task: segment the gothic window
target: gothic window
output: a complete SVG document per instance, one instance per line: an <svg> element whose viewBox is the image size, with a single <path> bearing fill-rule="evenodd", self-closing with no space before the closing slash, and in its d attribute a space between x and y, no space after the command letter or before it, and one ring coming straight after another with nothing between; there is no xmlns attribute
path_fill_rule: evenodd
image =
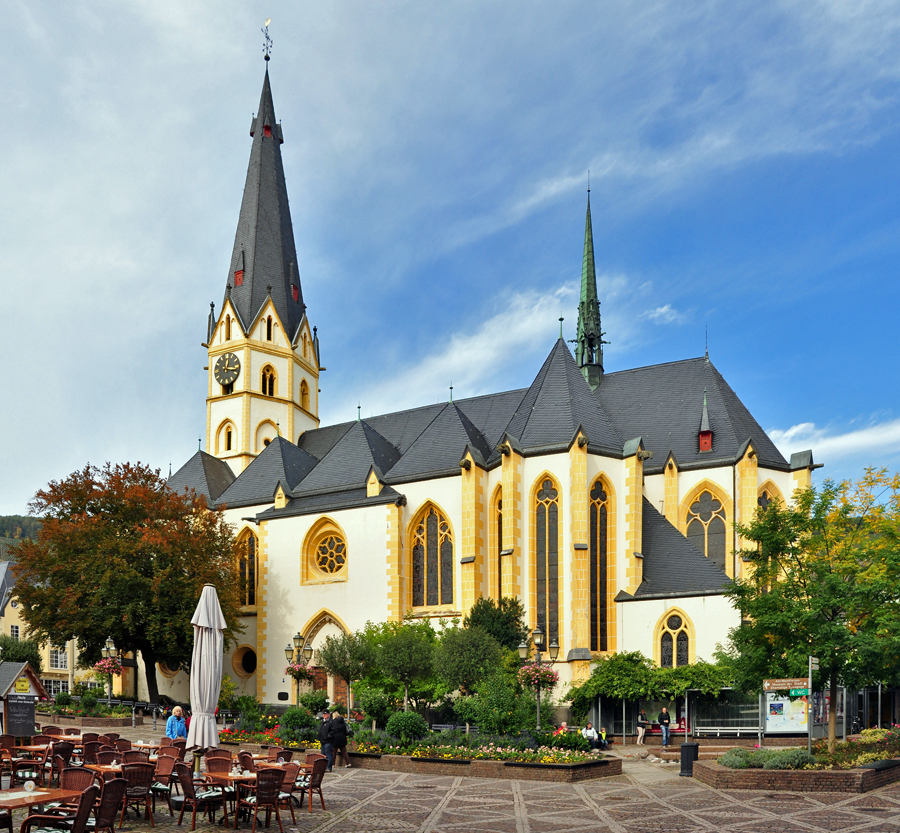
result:
<svg viewBox="0 0 900 833"><path fill-rule="evenodd" d="M448 604L453 603L453 544L449 525L444 517L433 508L429 507L414 528L412 552L412 574L413 606Z"/></svg>
<svg viewBox="0 0 900 833"><path fill-rule="evenodd" d="M592 651L604 651L608 649L608 597L607 586L608 564L608 517L609 507L608 496L599 479L593 486L590 493L590 534L589 557L590 587L590 647Z"/></svg>
<svg viewBox="0 0 900 833"><path fill-rule="evenodd" d="M261 386L263 394L269 396L275 396L275 374L273 368L268 365L262 369L262 382Z"/></svg>
<svg viewBox="0 0 900 833"><path fill-rule="evenodd" d="M497 544L496 553L497 575L497 597L498 601L502 596L503 587L502 580L502 571L503 559L502 555L503 547L503 522L502 499L498 499L496 509L496 526Z"/></svg>
<svg viewBox="0 0 900 833"><path fill-rule="evenodd" d="M689 663L689 635L683 617L676 613L671 613L665 617L660 634L660 667L667 668L686 665Z"/></svg>
<svg viewBox="0 0 900 833"><path fill-rule="evenodd" d="M266 322L266 341L272 341L272 333L273 327L272 316L268 316Z"/></svg>
<svg viewBox="0 0 900 833"><path fill-rule="evenodd" d="M301 381L300 390L300 403L302 408L308 412L310 409L310 405L309 386L305 379Z"/></svg>
<svg viewBox="0 0 900 833"><path fill-rule="evenodd" d="M228 427L225 432L225 450L228 451L232 450L232 430Z"/></svg>
<svg viewBox="0 0 900 833"><path fill-rule="evenodd" d="M767 491L763 491L760 495L758 499L758 505L764 513L766 511L773 498Z"/></svg>
<svg viewBox="0 0 900 833"><path fill-rule="evenodd" d="M559 639L558 559L558 517L559 511L558 492L551 479L544 479L535 497L535 531L536 537L535 568L537 606L537 620L546 635L546 644Z"/></svg>
<svg viewBox="0 0 900 833"><path fill-rule="evenodd" d="M215 437L215 449L217 454L224 452L231 452L236 445L236 434L232 423L226 420L218 427Z"/></svg>
<svg viewBox="0 0 900 833"><path fill-rule="evenodd" d="M700 551L713 561L720 569L725 570L726 556L726 536L725 513L722 503L708 491L704 491L690 507L687 526L686 535Z"/></svg>
<svg viewBox="0 0 900 833"><path fill-rule="evenodd" d="M231 340L231 320L230 316L226 316L225 325L225 340Z"/></svg>
<svg viewBox="0 0 900 833"><path fill-rule="evenodd" d="M315 545L313 557L316 569L323 574L330 576L341 572L346 567L347 551L346 544L342 537L334 532L329 531L322 535Z"/></svg>
<svg viewBox="0 0 900 833"><path fill-rule="evenodd" d="M238 554L239 575L241 590L241 600L243 605L251 607L256 605L257 573L257 538L249 532L237 542Z"/></svg>

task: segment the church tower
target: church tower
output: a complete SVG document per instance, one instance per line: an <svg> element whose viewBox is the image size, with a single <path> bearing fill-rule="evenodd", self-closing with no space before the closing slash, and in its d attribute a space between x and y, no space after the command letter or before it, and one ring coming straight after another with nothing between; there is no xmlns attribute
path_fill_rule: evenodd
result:
<svg viewBox="0 0 900 833"><path fill-rule="evenodd" d="M249 164L221 311L217 317L211 304L206 345L208 349L207 451L228 463L237 475L279 434L295 443L302 432L318 426L319 345L315 329L310 327L303 299L280 146L283 142L282 129L275 116L267 64L259 107L250 129L252 140Z"/></svg>
<svg viewBox="0 0 900 833"><path fill-rule="evenodd" d="M576 361L591 389L596 390L600 385L603 373L603 354L602 345L609 342L604 341L601 326L599 303L597 292L592 235L592 226L589 197L591 189L588 189L588 197L584 241L580 299L575 353Z"/></svg>

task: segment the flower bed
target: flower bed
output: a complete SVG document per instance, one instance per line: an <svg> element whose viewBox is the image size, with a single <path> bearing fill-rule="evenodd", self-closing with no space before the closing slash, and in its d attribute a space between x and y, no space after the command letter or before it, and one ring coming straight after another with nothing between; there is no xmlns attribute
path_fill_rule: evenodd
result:
<svg viewBox="0 0 900 833"><path fill-rule="evenodd" d="M900 781L900 765L885 769L863 768L848 770L777 770L755 769L730 769L713 762L698 761L693 764L693 774L696 779L716 789L754 790L804 792L839 792L862 793Z"/></svg>
<svg viewBox="0 0 900 833"><path fill-rule="evenodd" d="M371 743L355 744L351 742L349 746L350 751L411 757L416 759L439 760L486 760L551 764L576 764L594 760L598 756L579 751L541 746L534 750L498 745L492 743L479 747L465 747L453 745L429 745L411 749L403 746Z"/></svg>

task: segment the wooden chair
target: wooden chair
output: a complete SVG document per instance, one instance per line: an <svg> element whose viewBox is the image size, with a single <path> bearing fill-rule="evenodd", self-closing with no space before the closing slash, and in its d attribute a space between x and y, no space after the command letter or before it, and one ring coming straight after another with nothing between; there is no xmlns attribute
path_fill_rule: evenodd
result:
<svg viewBox="0 0 900 833"><path fill-rule="evenodd" d="M64 734L67 735L81 735L81 729L78 727L69 727L71 728L66 728Z"/></svg>
<svg viewBox="0 0 900 833"><path fill-rule="evenodd" d="M270 762L274 762L279 760L279 755L286 751L281 747L274 746L269 748L267 754L267 760Z"/></svg>
<svg viewBox="0 0 900 833"><path fill-rule="evenodd" d="M309 797L309 812L312 812L312 801L313 793L319 793L323 811L325 809L325 805L321 787L328 763L326 756L319 756L313 763L313 768L308 781L303 785L302 778L297 790L300 794L300 802L302 806L304 796L308 791Z"/></svg>
<svg viewBox="0 0 900 833"><path fill-rule="evenodd" d="M234 804L236 797L235 789L232 785L224 784L212 777L215 773L226 774L231 771L232 763L230 758L218 757L206 758L206 764L207 780L212 784L222 788L226 796L226 800Z"/></svg>
<svg viewBox="0 0 900 833"><path fill-rule="evenodd" d="M82 759L85 764L94 764L98 763L97 758L97 754L100 750L102 745L97 741L90 742L85 742L83 748Z"/></svg>
<svg viewBox="0 0 900 833"><path fill-rule="evenodd" d="M179 760L184 761L185 759L186 743L185 739L180 738L173 741L173 746L179 750Z"/></svg>
<svg viewBox="0 0 900 833"><path fill-rule="evenodd" d="M280 789L279 798L279 806L286 807L291 811L292 821L296 825L296 820L294 810L294 798L293 793L295 789L295 783L299 775L301 768L299 763L292 763L288 762L283 768L283 776Z"/></svg>
<svg viewBox="0 0 900 833"><path fill-rule="evenodd" d="M87 732L82 734L82 743L96 742L99 741L100 735L95 732Z"/></svg>
<svg viewBox="0 0 900 833"><path fill-rule="evenodd" d="M52 747L48 744L45 748L42 755L33 759L23 759L13 763L10 778L10 787L12 788L18 779L23 783L29 780L37 781L38 785L43 786L46 768L51 760Z"/></svg>
<svg viewBox="0 0 900 833"><path fill-rule="evenodd" d="M131 749L123 752L122 755L122 759L124 763L149 763L149 753L142 750Z"/></svg>
<svg viewBox="0 0 900 833"><path fill-rule="evenodd" d="M145 810L145 819L149 818L152 828L154 825L151 789L154 773L154 765L147 763L134 763L132 764L124 764L122 768L122 775L127 784L126 792L122 804L122 811L120 821L120 828L124 822L126 811L129 806L143 806Z"/></svg>
<svg viewBox="0 0 900 833"><path fill-rule="evenodd" d="M260 809L266 809L266 822L267 828L271 816L271 812L274 811L281 833L284 833L279 810L281 787L283 773L277 768L258 769L255 789L251 790L243 785L239 786L237 802L235 812L235 829L242 806L253 813L252 833L255 833L256 826Z"/></svg>
<svg viewBox="0 0 900 833"><path fill-rule="evenodd" d="M239 754L239 763L242 769L251 772L256 772L257 768L256 763L251 754L242 750Z"/></svg>
<svg viewBox="0 0 900 833"><path fill-rule="evenodd" d="M117 739L113 744L116 750L120 752L124 752L128 751L132 749L132 741L125 739Z"/></svg>
<svg viewBox="0 0 900 833"><path fill-rule="evenodd" d="M115 744L113 743L121 737L118 733L110 733L108 732L104 734L109 740L110 743Z"/></svg>
<svg viewBox="0 0 900 833"><path fill-rule="evenodd" d="M176 760L180 759L179 758L179 751L177 747L171 746L161 747L158 752L159 757L169 756Z"/></svg>
<svg viewBox="0 0 900 833"><path fill-rule="evenodd" d="M104 783L99 801L95 809L95 817L88 820L87 827L88 831L95 831L106 830L110 833L115 833L115 824L127 790L127 781L123 778L117 777L109 780Z"/></svg>
<svg viewBox="0 0 900 833"><path fill-rule="evenodd" d="M175 757L160 755L157 759L153 782L151 786L151 792L153 800L153 806L155 812L155 802L157 797L165 797L170 814L170 817L173 813L171 803L173 773L176 762Z"/></svg>
<svg viewBox="0 0 900 833"><path fill-rule="evenodd" d="M232 757L232 753L228 749L215 748L206 750L205 759L208 760L212 758L226 758L230 761Z"/></svg>
<svg viewBox="0 0 900 833"><path fill-rule="evenodd" d="M224 792L221 788L209 788L209 784L202 782L196 785L192 777L191 769L186 763L179 761L175 764L176 776L182 790L182 796L172 796L172 806L181 808L178 824L181 824L185 810L189 805L192 810L191 830L195 830L197 811L207 812L213 820L216 807L221 806L224 814L223 823L227 824L227 805Z"/></svg>
<svg viewBox="0 0 900 833"><path fill-rule="evenodd" d="M87 824L95 802L100 792L100 787L92 785L81 794L76 811L74 815L66 816L47 814L29 815L24 821L21 827L21 833L30 833L31 827L37 827L41 829L56 829L65 830L69 833L83 833L87 828Z"/></svg>
<svg viewBox="0 0 900 833"><path fill-rule="evenodd" d="M57 726L47 726L45 725L42 729L42 734L52 736L59 736L64 734L62 728Z"/></svg>

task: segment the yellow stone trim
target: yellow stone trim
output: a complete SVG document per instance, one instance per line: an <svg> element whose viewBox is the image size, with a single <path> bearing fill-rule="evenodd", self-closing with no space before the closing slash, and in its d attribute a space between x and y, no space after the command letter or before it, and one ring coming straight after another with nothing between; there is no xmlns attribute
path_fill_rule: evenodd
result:
<svg viewBox="0 0 900 833"><path fill-rule="evenodd" d="M597 651L598 656L617 651L617 624L616 605L614 599L618 592L617 555L618 551L617 540L617 502L616 493L609 478L601 472L591 483L588 492L588 508L590 508L590 494L595 484L599 482L607 495L607 578L606 583L607 605L607 651ZM590 525L590 516L588 516L588 525Z"/></svg>
<svg viewBox="0 0 900 833"><path fill-rule="evenodd" d="M255 454L257 455L263 451L266 447L264 443L260 444L257 440L260 429L265 425L269 425L276 436L272 438L274 440L279 434L279 427L272 419L267 418L260 421L257 425L253 433L253 443L255 447Z"/></svg>
<svg viewBox="0 0 900 833"><path fill-rule="evenodd" d="M736 521L742 524L749 524L758 505L758 459L755 450L751 444L742 458L736 465L738 497L738 511ZM750 546L750 542L740 536L736 536L736 548L741 549ZM734 558L726 559L726 567L732 568L727 571L730 578L734 576ZM740 562L740 569L743 573L743 562Z"/></svg>
<svg viewBox="0 0 900 833"><path fill-rule="evenodd" d="M252 605L241 605L241 615L256 615L258 605L259 595L259 537L255 531L249 526L244 525L235 537L235 565L239 575L242 548L245 541L251 537L255 539L255 557L256 561L255 570L255 581L254 596L257 601L257 603ZM242 593L242 602L244 597Z"/></svg>
<svg viewBox="0 0 900 833"><path fill-rule="evenodd" d="M679 472L677 464L673 459L669 459L665 466L664 477L664 516L673 526L677 526L678 520L678 507L679 503L678 494Z"/></svg>
<svg viewBox="0 0 900 833"><path fill-rule="evenodd" d="M323 516L316 521L307 532L302 543L301 549L299 581L301 585L339 582L348 580L350 563L350 549L346 533L339 523L329 516ZM333 574L327 574L320 570L316 563L316 549L322 538L331 535L337 537L344 543L345 551L345 564L343 569Z"/></svg>
<svg viewBox="0 0 900 833"><path fill-rule="evenodd" d="M523 518L522 495L522 473L523 457L511 449L509 454L502 457L502 489L504 497L503 516L503 550L511 550L510 555L504 556L503 589L502 596L522 597L522 530Z"/></svg>
<svg viewBox="0 0 900 833"><path fill-rule="evenodd" d="M792 473L794 484L794 491L801 490L805 490L811 487L811 468L805 468L803 469L796 470Z"/></svg>
<svg viewBox="0 0 900 833"><path fill-rule="evenodd" d="M563 601L565 595L562 591L565 581L563 536L564 520L563 491L556 476L546 469L533 481L529 494L529 523L528 596L527 613L530 631L537 627L537 603L536 570L537 551L536 542L536 523L537 495L543 481L550 480L557 492L557 539L558 567L557 584L558 592L557 615L559 626L558 642L562 653L566 632L564 620L565 611ZM545 645L549 645L551 639L548 632L545 636Z"/></svg>
<svg viewBox="0 0 900 833"><path fill-rule="evenodd" d="M721 485L709 479L704 479L689 490L684 497L679 505L678 516L678 528L681 533L686 536L687 522L690 511L690 507L704 491L709 491L722 505L725 511L726 541L734 541L734 509L733 502ZM726 549L726 571L729 577L733 577L733 550L731 554Z"/></svg>
<svg viewBox="0 0 900 833"><path fill-rule="evenodd" d="M266 702L266 681L267 661L266 640L268 620L268 521L263 521L259 523L258 536L257 559L257 640L256 649L257 659L256 682L256 697L259 702Z"/></svg>
<svg viewBox="0 0 900 833"><path fill-rule="evenodd" d="M694 625L690 617L680 607L672 607L659 618L654 629L653 646L653 662L660 667L661 652L660 647L660 640L663 632L668 631L673 633L673 640L681 629L687 631L689 640L689 664L694 664L696 660L696 633ZM682 619L682 628L674 632L669 629L666 624L668 618L673 615L679 615ZM673 648L673 667L677 659L677 643Z"/></svg>
<svg viewBox="0 0 900 833"><path fill-rule="evenodd" d="M642 537L643 461L635 454L625 460L625 505L624 509L625 533L625 591L633 595L643 580L643 572L642 559L635 556L635 552L642 553Z"/></svg>
<svg viewBox="0 0 900 833"><path fill-rule="evenodd" d="M313 640L323 626L330 623L337 625L345 634L350 634L351 631L343 619L335 614L330 610L326 608L321 608L316 613L307 620L305 624L301 627L300 632L306 641Z"/></svg>
<svg viewBox="0 0 900 833"><path fill-rule="evenodd" d="M767 492L769 495L769 499L776 498L781 502L782 506L786 505L786 501L784 496L780 489L771 479L767 479L758 487L757 494L757 499L762 496L763 492Z"/></svg>
<svg viewBox="0 0 900 833"><path fill-rule="evenodd" d="M388 595L387 604L387 620L393 622L402 622L404 611L409 605L405 605L404 568L402 524L403 507L391 504L387 509L387 538L386 542L387 558Z"/></svg>
<svg viewBox="0 0 900 833"><path fill-rule="evenodd" d="M377 476L374 470L372 470L369 475L366 483L367 493L367 497L375 497L380 495L383 488L383 485Z"/></svg>
<svg viewBox="0 0 900 833"><path fill-rule="evenodd" d="M497 531L498 511L498 504L502 499L502 484L498 484L494 489L490 501L490 519L488 525L488 552L486 556L487 566L486 572L488 585L486 591L486 595L491 598L498 599L503 595L503 590L498 580L498 564L501 560L500 552L503 547L503 542L498 539ZM507 557L503 555L502 560L506 561Z"/></svg>
<svg viewBox="0 0 900 833"><path fill-rule="evenodd" d="M245 643L237 646L232 655L231 664L233 672L240 678L245 680L251 678L254 674L247 674L242 667L240 660L247 651L254 651L257 658L257 668L255 673L257 676L257 691L259 687L260 653L253 645ZM167 674L163 671L164 675L170 678L175 676L175 674Z"/></svg>
<svg viewBox="0 0 900 833"><path fill-rule="evenodd" d="M406 541L407 545L404 562L404 572L407 577L405 599L405 610L419 611L430 607L435 609L442 608L452 609L457 603L456 566L459 549L459 540L454 530L450 515L438 503L429 499L422 503L412 517L406 528ZM424 605L413 608L413 574L412 553L415 536L414 532L415 528L422 520L431 507L448 524L450 539L453 544L453 577L454 601L446 605L432 606Z"/></svg>
<svg viewBox="0 0 900 833"><path fill-rule="evenodd" d="M576 544L590 545L589 513L590 503L587 475L587 444L582 445L578 440L586 439L580 431L569 450L570 475L569 494L569 514L571 550L570 554L571 644L572 648L590 648L590 549L575 549ZM566 646L560 646L566 651Z"/></svg>
<svg viewBox="0 0 900 833"><path fill-rule="evenodd" d="M459 555L461 559L475 558L472 562L460 563L460 607L464 616L484 593L483 588L485 539L484 530L485 504L484 488L486 472L476 464L471 454L467 452L465 459L469 467L463 467L461 473L461 533L459 545Z"/></svg>

